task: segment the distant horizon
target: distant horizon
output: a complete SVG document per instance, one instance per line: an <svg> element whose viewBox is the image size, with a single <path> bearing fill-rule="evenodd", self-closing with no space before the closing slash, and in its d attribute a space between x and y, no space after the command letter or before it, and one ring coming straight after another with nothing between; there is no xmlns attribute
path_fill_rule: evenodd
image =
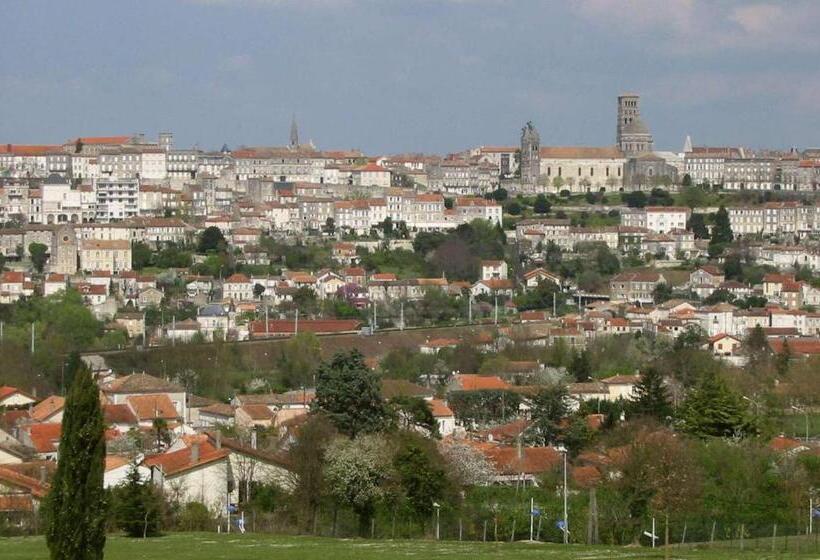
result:
<svg viewBox="0 0 820 560"><path fill-rule="evenodd" d="M626 90L641 94L642 114L659 151L680 151L688 134L696 145L784 149L820 146L820 67L816 63L820 42L814 31L820 24L820 2L765 0L750 5L741 1L670 0L661 6L653 0L581 0L571 3L546 3L533 0L418 0L407 2L356 0L148 0L132 5L90 0L78 6L33 0L6 6L7 21L26 22L6 30L6 47L0 53L2 72L0 141L18 144L62 143L73 136L143 132L152 139L159 130L174 132L177 146L218 150L222 146L287 145L291 119L295 113L302 142L313 140L322 149L359 149L368 154L422 153L447 154L483 145L517 146L520 128L530 119L539 130L543 146L614 146L617 95Z"/></svg>

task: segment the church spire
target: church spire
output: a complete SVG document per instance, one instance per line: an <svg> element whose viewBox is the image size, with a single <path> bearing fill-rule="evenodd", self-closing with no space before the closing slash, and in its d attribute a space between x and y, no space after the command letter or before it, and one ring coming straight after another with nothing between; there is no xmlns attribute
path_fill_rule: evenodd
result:
<svg viewBox="0 0 820 560"><path fill-rule="evenodd" d="M290 146L295 148L299 146L299 142L298 129L294 113L292 120L290 131Z"/></svg>

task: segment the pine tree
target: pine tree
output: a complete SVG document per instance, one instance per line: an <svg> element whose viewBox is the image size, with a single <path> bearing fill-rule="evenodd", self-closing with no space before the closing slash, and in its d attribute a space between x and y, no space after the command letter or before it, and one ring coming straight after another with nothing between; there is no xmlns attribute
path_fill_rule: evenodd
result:
<svg viewBox="0 0 820 560"><path fill-rule="evenodd" d="M363 355L356 350L347 353L341 352L336 354L330 362L323 363L318 369L316 395L313 407L326 413L329 419L338 430L353 437L361 433L372 433L384 428L387 411L381 395L379 380L365 364Z"/></svg>
<svg viewBox="0 0 820 560"><path fill-rule="evenodd" d="M665 423L667 418L671 417L673 412L670 404L670 400L668 392L664 384L663 376L657 368L649 367L644 372L640 380L635 387L635 397L632 402L631 406L631 410L634 415L653 417Z"/></svg>
<svg viewBox="0 0 820 560"><path fill-rule="evenodd" d="M731 391L723 379L715 371L707 371L702 376L698 384L689 394L680 409L679 416L683 430L698 437L734 437L738 435L749 435L756 430L748 421L746 408L738 395Z"/></svg>
<svg viewBox="0 0 820 560"><path fill-rule="evenodd" d="M50 491L44 505L46 525L46 539L52 560L93 560L102 559L105 542L106 512L107 507L103 486L105 448L103 416L99 398L99 390L86 366L76 374L65 404L57 468Z"/></svg>
<svg viewBox="0 0 820 560"><path fill-rule="evenodd" d="M134 464L129 470L126 481L115 490L116 504L115 514L118 527L131 537L149 537L158 535L160 526L161 501L152 485L148 482L142 482L138 468Z"/></svg>

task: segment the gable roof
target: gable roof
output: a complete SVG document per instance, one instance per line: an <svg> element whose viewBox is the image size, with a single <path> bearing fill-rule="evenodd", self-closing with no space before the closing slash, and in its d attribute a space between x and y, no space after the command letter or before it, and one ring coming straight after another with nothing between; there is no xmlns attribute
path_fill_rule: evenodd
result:
<svg viewBox="0 0 820 560"><path fill-rule="evenodd" d="M134 424L137 422L137 418L128 405L124 404L105 404L103 407L104 420L106 424Z"/></svg>
<svg viewBox="0 0 820 560"><path fill-rule="evenodd" d="M510 385L498 376L488 376L473 374L458 374L454 377L461 390L468 391L491 390L500 390L509 389Z"/></svg>
<svg viewBox="0 0 820 560"><path fill-rule="evenodd" d="M33 496L40 498L46 497L48 487L42 484L37 480L31 477L24 475L6 467L0 465L0 481L1 483L28 491Z"/></svg>
<svg viewBox="0 0 820 560"><path fill-rule="evenodd" d="M65 404L65 400L62 396L53 395L48 397L36 405L31 409L30 416L35 422L42 422L46 420L63 409Z"/></svg>
<svg viewBox="0 0 820 560"><path fill-rule="evenodd" d="M140 420L147 420L160 419L171 420L180 418L177 411L170 399L166 394L154 394L152 395L139 395L129 396L126 400L136 416Z"/></svg>
<svg viewBox="0 0 820 560"><path fill-rule="evenodd" d="M156 393L169 392L173 393L186 391L179 385L175 384L145 373L138 373L119 378L112 381L105 386L103 390L108 393Z"/></svg>
<svg viewBox="0 0 820 560"><path fill-rule="evenodd" d="M221 461L228 457L229 451L225 449L218 449L208 442L202 442L197 444L199 445L199 458L195 462L193 459L192 447L186 447L179 450L157 455L148 458L143 462L147 466L160 468L166 477L174 476L199 467Z"/></svg>

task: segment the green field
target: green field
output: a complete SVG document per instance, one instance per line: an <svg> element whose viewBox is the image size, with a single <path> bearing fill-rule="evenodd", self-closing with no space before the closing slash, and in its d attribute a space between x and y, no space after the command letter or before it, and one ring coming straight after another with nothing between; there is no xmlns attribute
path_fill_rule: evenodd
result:
<svg viewBox="0 0 820 560"><path fill-rule="evenodd" d="M511 560L544 558L557 560L572 559L585 560L663 558L663 551L637 547L621 547L515 543L473 543L418 541L378 541L260 535L220 535L209 533L176 534L145 540L110 537L106 551L106 560L134 560L168 558L172 560L276 560L280 559L329 560L386 560L407 558L434 559L502 558ZM818 552L796 553L770 552L767 546L759 546L767 551L744 551L716 548L699 550L672 548L669 557L677 559L758 559L818 558ZM48 556L43 538L0 538L0 557L4 560L46 560Z"/></svg>

